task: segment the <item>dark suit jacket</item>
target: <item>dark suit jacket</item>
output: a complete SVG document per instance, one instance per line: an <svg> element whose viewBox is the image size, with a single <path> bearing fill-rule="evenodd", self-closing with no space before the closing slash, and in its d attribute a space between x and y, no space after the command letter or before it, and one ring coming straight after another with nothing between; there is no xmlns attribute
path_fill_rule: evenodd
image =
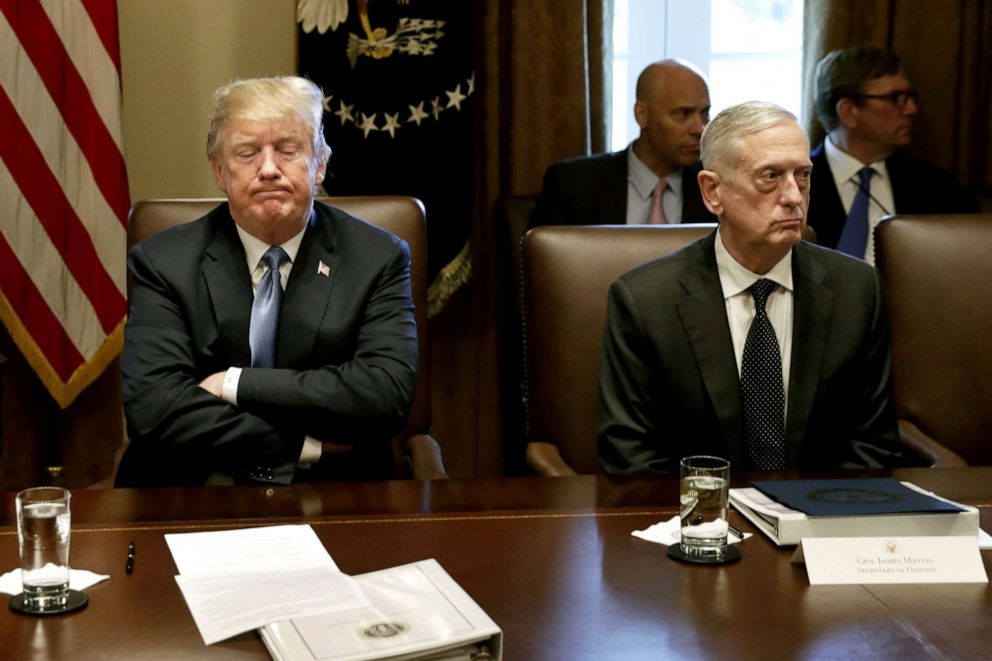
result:
<svg viewBox="0 0 992 661"><path fill-rule="evenodd" d="M694 453L723 456L740 469L748 468L739 377L715 256L714 233L676 253L634 269L617 280L609 291L607 323L600 360L598 437L601 462L608 472L677 471L680 458ZM879 273L864 262L802 242L793 249L794 315L791 365L785 438L787 466L817 469L902 462L898 449L898 437L890 377L891 351L888 316Z"/></svg>
<svg viewBox="0 0 992 661"><path fill-rule="evenodd" d="M979 211L975 196L959 188L950 172L904 153L897 152L885 160L891 181L895 207L888 212L903 214L929 214L974 213ZM816 232L816 244L836 249L847 216L835 184L822 141L810 154L813 165L807 222Z"/></svg>
<svg viewBox="0 0 992 661"><path fill-rule="evenodd" d="M417 374L418 349L410 282L410 260L407 245L392 234L317 202L289 276L281 307L275 369L251 369L248 339L253 293L244 250L226 202L200 219L154 234L129 252L130 304L122 361L124 404L130 442L118 472L117 486L202 484L210 473L221 473L239 480L289 483L306 435L356 447L350 460L354 479L392 475L389 438L402 427L411 405ZM202 378L231 367L243 367L235 407L198 387ZM321 262L330 268L328 276L317 272Z"/></svg>
<svg viewBox="0 0 992 661"><path fill-rule="evenodd" d="M530 227L545 225L583 225L626 224L626 212L628 191L627 170L628 150L566 160L551 165L545 173L542 190L531 219ZM714 223L718 220L708 211L703 203L696 176L701 168L697 165L683 169L682 184L683 207L681 223Z"/></svg>

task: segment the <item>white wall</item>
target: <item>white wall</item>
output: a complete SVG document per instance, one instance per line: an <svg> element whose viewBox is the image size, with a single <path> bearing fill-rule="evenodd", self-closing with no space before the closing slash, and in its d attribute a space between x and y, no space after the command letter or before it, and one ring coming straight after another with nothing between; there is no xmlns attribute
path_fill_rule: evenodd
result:
<svg viewBox="0 0 992 661"><path fill-rule="evenodd" d="M232 78L265 75L293 74L296 67L295 0L118 0L122 66L124 141L132 201L160 197L200 197L221 195L215 186L205 154L205 140L212 91Z"/></svg>

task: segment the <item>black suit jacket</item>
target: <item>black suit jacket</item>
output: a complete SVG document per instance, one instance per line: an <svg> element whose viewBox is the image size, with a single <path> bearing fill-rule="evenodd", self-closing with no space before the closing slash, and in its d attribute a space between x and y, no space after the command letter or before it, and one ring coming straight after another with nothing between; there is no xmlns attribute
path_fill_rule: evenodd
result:
<svg viewBox="0 0 992 661"><path fill-rule="evenodd" d="M617 280L609 291L608 316L600 360L598 437L601 461L607 472L677 471L680 458L694 453L723 456L742 469L748 467L739 376L715 256L714 233L676 253L634 269ZM785 437L787 467L830 469L860 465L901 464L891 386L891 348L888 316L879 273L864 262L802 242L793 249L794 315L791 365Z"/></svg>
<svg viewBox="0 0 992 661"><path fill-rule="evenodd" d="M538 198L531 220L530 227L542 225L585 225L626 224L626 212L628 191L627 170L628 149L622 151L566 160L551 165L545 173L542 191ZM682 223L714 223L718 220L708 211L703 203L696 176L700 169L698 165L682 169Z"/></svg>
<svg viewBox="0 0 992 661"><path fill-rule="evenodd" d="M117 486L202 484L212 472L243 480L289 483L300 454L304 436L355 446L354 478L387 477L393 472L389 438L402 427L411 405L417 374L418 349L410 282L410 260L407 245L386 231L317 202L288 279L280 313L275 369L250 369L249 327L253 293L244 250L226 202L200 219L154 234L129 252L130 303L122 361L124 404L130 442L118 471ZM236 407L197 387L202 378L231 367L242 367ZM321 262L330 269L326 276L317 270Z"/></svg>
<svg viewBox="0 0 992 661"><path fill-rule="evenodd" d="M950 172L904 153L897 152L885 160L892 186L895 208L886 210L891 213L915 214L976 213L979 209L975 197L959 187ZM847 216L834 181L822 141L810 154L813 165L807 222L816 232L816 240L819 245L832 248L837 246Z"/></svg>

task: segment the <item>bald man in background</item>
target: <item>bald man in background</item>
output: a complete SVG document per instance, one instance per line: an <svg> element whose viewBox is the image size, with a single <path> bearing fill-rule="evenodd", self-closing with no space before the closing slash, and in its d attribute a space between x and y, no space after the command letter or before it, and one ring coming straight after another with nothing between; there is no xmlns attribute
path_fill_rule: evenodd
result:
<svg viewBox="0 0 992 661"><path fill-rule="evenodd" d="M716 218L705 208L698 186L700 136L709 119L710 101L706 82L698 68L683 60L664 60L648 65L640 75L637 82L634 116L640 128L640 136L624 151L570 159L550 165L545 175L543 187L529 226L716 222Z"/></svg>

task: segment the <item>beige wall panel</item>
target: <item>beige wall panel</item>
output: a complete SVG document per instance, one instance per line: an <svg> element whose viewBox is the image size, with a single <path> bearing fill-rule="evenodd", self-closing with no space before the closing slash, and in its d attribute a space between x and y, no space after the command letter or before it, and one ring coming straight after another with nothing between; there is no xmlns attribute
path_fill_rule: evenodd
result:
<svg viewBox="0 0 992 661"><path fill-rule="evenodd" d="M219 195L204 152L211 91L231 78L295 73L296 61L295 0L118 0L122 64L125 150L132 201L158 197L198 197Z"/></svg>

